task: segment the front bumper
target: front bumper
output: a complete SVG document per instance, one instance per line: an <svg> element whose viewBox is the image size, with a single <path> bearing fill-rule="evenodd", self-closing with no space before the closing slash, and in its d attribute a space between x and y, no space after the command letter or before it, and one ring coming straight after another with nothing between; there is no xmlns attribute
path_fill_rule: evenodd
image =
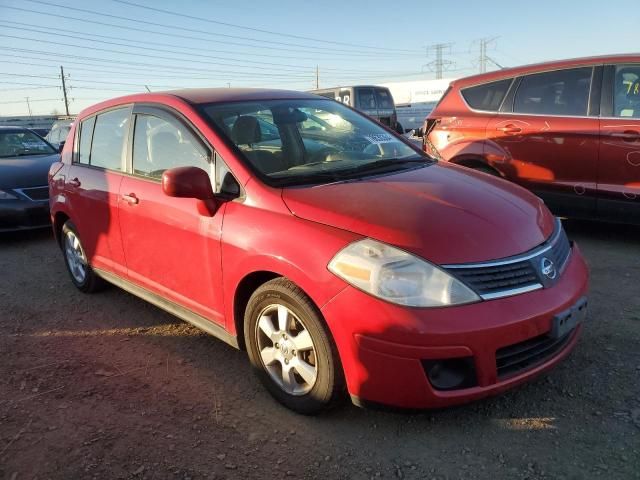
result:
<svg viewBox="0 0 640 480"><path fill-rule="evenodd" d="M586 295L588 284L587 268L578 248L575 244L569 261L561 277L553 287L504 298L456 307L440 308L407 308L384 302L351 287L346 288L323 307L322 311L336 342L344 370L349 392L356 403L372 403L404 408L438 408L464 403L500 393L546 371L566 357L575 345L582 326L578 325L558 348L540 361L508 375L498 375L496 351L551 333L553 318L576 304ZM476 378L474 386L449 390L435 389L429 380L424 365L426 361L455 358L472 359Z"/></svg>
<svg viewBox="0 0 640 480"><path fill-rule="evenodd" d="M39 201L21 200L6 200L0 201L0 232L6 232L26 230L49 227L50 226L49 205L48 200Z"/></svg>

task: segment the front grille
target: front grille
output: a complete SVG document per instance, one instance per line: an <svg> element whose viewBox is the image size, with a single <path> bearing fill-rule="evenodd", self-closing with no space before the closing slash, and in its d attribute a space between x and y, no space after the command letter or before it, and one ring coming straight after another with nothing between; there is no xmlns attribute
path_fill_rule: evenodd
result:
<svg viewBox="0 0 640 480"><path fill-rule="evenodd" d="M457 277L481 295L490 295L504 291L539 285L538 277L532 264L529 260L514 263L481 268L461 268L454 271Z"/></svg>
<svg viewBox="0 0 640 480"><path fill-rule="evenodd" d="M31 200L36 201L49 200L49 186L43 186L41 187L34 187L19 189L16 190L21 193L25 196Z"/></svg>
<svg viewBox="0 0 640 480"><path fill-rule="evenodd" d="M549 240L529 252L516 256L493 261L470 264L449 265L445 266L448 271L475 291L481 298L488 300L551 286L560 276L566 264L570 254L571 246L559 220L558 220L553 234ZM542 269L543 259L551 260L556 270L556 275L549 277L544 275Z"/></svg>
<svg viewBox="0 0 640 480"><path fill-rule="evenodd" d="M498 378L503 379L532 368L539 365L559 352L568 342L574 332L574 329L562 337L557 339L545 334L525 341L520 343L501 348L496 353L496 365Z"/></svg>

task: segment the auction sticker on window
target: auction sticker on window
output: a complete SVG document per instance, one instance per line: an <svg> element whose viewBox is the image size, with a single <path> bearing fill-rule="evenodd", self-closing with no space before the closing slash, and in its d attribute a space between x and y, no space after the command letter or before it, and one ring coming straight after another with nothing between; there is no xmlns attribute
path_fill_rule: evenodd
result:
<svg viewBox="0 0 640 480"><path fill-rule="evenodd" d="M369 142L373 144L377 144L392 143L396 141L396 139L392 136L388 134L384 133L382 134L373 134L364 136Z"/></svg>

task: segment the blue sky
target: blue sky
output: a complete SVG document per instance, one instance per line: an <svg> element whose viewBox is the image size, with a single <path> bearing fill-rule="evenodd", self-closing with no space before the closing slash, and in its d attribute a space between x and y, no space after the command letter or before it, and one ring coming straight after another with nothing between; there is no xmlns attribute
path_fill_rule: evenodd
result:
<svg viewBox="0 0 640 480"><path fill-rule="evenodd" d="M637 1L616 0L614 5L583 0L520 2L495 1L491 2L458 1L388 2L377 0L359 2L247 1L242 2L191 0L172 1L132 0L0 0L0 115L28 114L27 97L33 115L63 111L58 65L64 65L69 83L72 113L103 99L144 90L165 90L177 87L232 86L278 87L305 90L315 87L317 65L321 87L347 84L432 79L433 43L451 43L444 58L451 63L445 76L464 76L478 71L479 38L494 38L487 54L500 65L507 66L561 58L640 51L637 36L640 14Z"/></svg>

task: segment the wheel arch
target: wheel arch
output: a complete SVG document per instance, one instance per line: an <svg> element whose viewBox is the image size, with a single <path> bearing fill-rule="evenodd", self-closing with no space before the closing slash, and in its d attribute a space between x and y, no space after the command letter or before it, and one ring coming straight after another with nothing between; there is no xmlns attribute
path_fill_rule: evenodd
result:
<svg viewBox="0 0 640 480"><path fill-rule="evenodd" d="M64 211L59 211L54 214L53 223L53 228L54 236L58 244L61 245L62 230L63 226L70 218Z"/></svg>
<svg viewBox="0 0 640 480"><path fill-rule="evenodd" d="M495 173L496 176L500 177L504 177L503 173L497 169L484 159L480 157L474 156L460 156L450 160L450 163L452 163L474 169L488 169Z"/></svg>

